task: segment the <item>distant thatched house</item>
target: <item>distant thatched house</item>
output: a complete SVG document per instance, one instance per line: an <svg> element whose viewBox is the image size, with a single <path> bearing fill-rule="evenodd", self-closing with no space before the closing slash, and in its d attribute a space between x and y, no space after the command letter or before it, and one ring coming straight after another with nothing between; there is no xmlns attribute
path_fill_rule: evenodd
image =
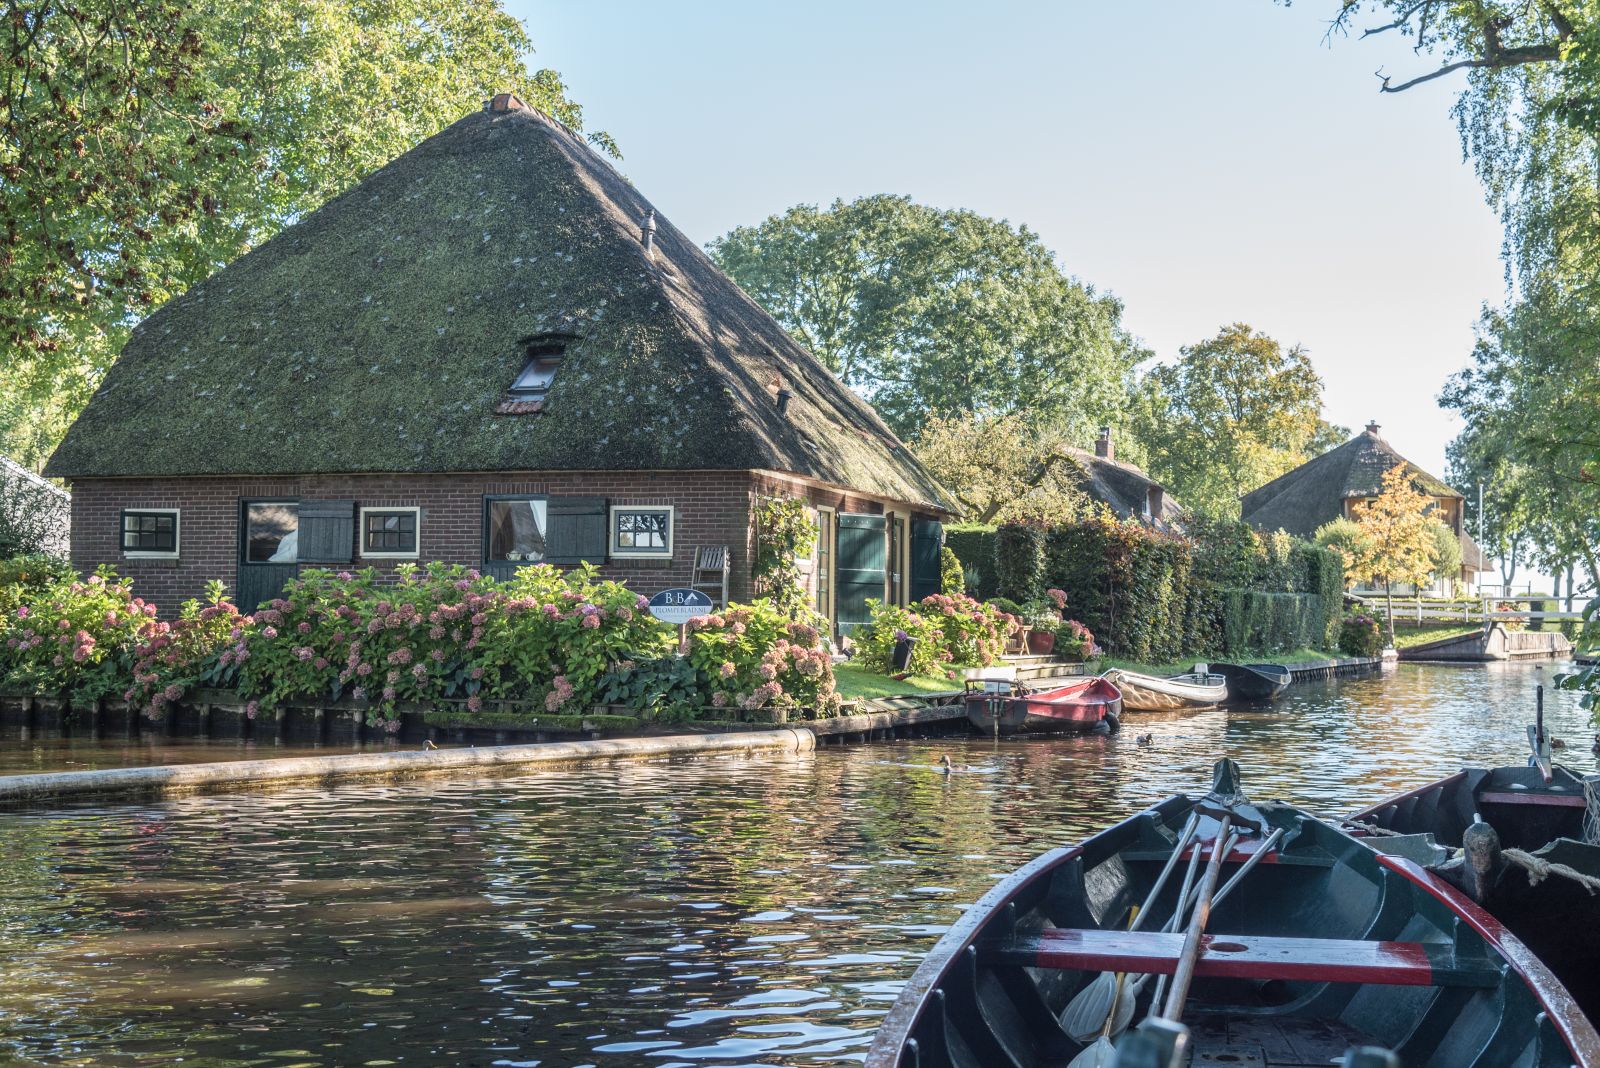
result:
<svg viewBox="0 0 1600 1068"><path fill-rule="evenodd" d="M1353 518L1352 506L1378 496L1383 474L1396 465L1405 465L1416 488L1432 497L1438 519L1455 533L1461 542L1463 563L1460 574L1442 582L1440 592L1449 594L1457 582L1470 589L1479 573L1489 570L1489 562L1463 525L1464 498L1460 493L1398 454L1379 434L1380 426L1370 422L1364 431L1342 445L1277 478L1242 498L1242 519L1263 531L1283 530L1309 539L1323 524L1340 517Z"/></svg>
<svg viewBox="0 0 1600 1068"><path fill-rule="evenodd" d="M65 559L69 552L70 495L58 486L5 456L0 454L0 558L26 553L40 552Z"/></svg>
<svg viewBox="0 0 1600 1068"><path fill-rule="evenodd" d="M820 609L847 624L862 618L866 597L900 600L937 588L942 491L868 406L827 371L577 136L504 94L416 147L145 320L46 469L74 486L73 562L83 567L112 562L135 577L143 593L168 606L221 576L248 607L274 595L302 567L450 560L506 575L525 562L592 563L645 593L690 583L699 548L730 547L733 598L751 596L752 508L764 495L799 496L815 508L822 537L810 580Z"/></svg>
<svg viewBox="0 0 1600 1068"><path fill-rule="evenodd" d="M1094 502L1107 506L1122 519L1134 518L1159 529L1173 529L1181 513L1181 506L1167 494L1163 486L1136 465L1116 460L1111 430L1102 427L1093 452L1077 449L1068 450L1083 475L1077 483Z"/></svg>

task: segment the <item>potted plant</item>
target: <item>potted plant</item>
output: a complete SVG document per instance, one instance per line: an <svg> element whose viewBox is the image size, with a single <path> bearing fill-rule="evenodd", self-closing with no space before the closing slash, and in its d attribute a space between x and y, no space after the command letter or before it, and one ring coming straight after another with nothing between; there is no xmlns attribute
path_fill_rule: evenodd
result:
<svg viewBox="0 0 1600 1068"><path fill-rule="evenodd" d="M1027 637L1027 651L1036 655L1049 655L1053 652L1056 640L1055 629L1060 620L1054 608L1043 602L1031 602L1027 607L1029 626Z"/></svg>

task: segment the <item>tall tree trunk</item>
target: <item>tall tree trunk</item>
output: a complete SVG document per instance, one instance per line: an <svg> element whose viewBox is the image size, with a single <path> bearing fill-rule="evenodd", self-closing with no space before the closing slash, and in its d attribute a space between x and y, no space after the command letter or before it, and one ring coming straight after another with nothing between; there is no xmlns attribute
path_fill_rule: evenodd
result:
<svg viewBox="0 0 1600 1068"><path fill-rule="evenodd" d="M1570 613L1574 610L1575 582L1575 562L1569 562L1566 571L1567 590L1565 610Z"/></svg>

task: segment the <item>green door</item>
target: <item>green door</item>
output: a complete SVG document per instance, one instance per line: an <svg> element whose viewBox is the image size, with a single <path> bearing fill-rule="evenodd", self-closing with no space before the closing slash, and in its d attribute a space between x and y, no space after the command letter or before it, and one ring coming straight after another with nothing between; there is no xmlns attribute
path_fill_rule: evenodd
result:
<svg viewBox="0 0 1600 1068"><path fill-rule="evenodd" d="M912 521L911 536L910 597L914 604L928 596L942 592L941 569L941 553L943 542L942 524L936 521L917 519Z"/></svg>
<svg viewBox="0 0 1600 1068"><path fill-rule="evenodd" d="M879 515L842 513L837 516L836 575L836 588L839 631L846 634L857 625L868 622L870 615L866 602L870 599L882 600L885 594L886 572L886 517Z"/></svg>

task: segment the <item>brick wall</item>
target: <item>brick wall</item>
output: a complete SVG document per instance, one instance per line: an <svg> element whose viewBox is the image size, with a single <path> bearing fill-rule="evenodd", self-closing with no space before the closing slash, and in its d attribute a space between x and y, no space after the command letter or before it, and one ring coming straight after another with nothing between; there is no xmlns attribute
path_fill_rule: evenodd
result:
<svg viewBox="0 0 1600 1068"><path fill-rule="evenodd" d="M703 546L730 546L732 598L749 599L754 539L749 512L761 496L801 496L813 504L851 512L883 512L886 502L780 475L746 471L598 472L302 476L294 478L81 479L73 481L71 559L83 571L107 562L134 579L136 592L172 615L181 601L201 594L208 579L220 578L233 589L237 571L240 500L258 498L355 499L358 507L415 506L422 508L419 558L478 566L481 562L484 495L525 493L558 496L604 496L610 504L658 504L675 506L674 554L671 560L608 561L601 573L646 594L691 582L694 553ZM120 511L131 508L180 508L180 556L176 561L127 559L119 548ZM373 560L370 565L389 573L398 561ZM366 565L357 557L351 567Z"/></svg>

